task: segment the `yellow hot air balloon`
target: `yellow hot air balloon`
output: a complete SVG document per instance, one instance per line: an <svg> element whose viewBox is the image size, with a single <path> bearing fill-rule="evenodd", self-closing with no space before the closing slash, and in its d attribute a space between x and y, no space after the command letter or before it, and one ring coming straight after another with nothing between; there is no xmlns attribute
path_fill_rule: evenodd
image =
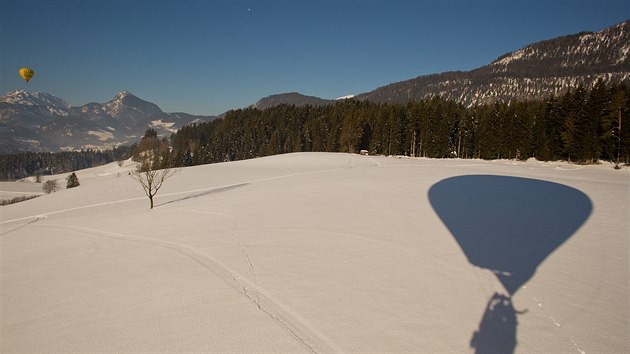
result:
<svg viewBox="0 0 630 354"><path fill-rule="evenodd" d="M34 76L34 72L32 69L28 68L22 68L18 70L20 75L28 84L28 82Z"/></svg>

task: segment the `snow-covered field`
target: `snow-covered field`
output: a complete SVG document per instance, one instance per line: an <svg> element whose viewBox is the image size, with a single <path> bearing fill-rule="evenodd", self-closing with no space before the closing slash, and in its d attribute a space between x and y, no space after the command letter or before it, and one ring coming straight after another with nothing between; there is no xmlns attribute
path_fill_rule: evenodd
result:
<svg viewBox="0 0 630 354"><path fill-rule="evenodd" d="M615 171L609 165L577 166L559 163L459 160L403 159L342 154L304 153L180 169L160 190L153 211L139 184L127 174L132 164L114 164L77 172L81 186L0 208L1 268L1 351L9 352L352 352L356 353L514 352L612 353L629 352L629 199L630 171ZM65 175L56 177L65 186Z"/></svg>

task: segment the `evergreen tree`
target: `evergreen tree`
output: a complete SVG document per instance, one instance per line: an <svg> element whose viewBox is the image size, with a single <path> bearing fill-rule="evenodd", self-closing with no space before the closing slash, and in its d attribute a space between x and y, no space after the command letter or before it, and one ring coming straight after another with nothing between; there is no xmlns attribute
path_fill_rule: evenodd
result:
<svg viewBox="0 0 630 354"><path fill-rule="evenodd" d="M342 131L340 139L340 143L342 147L342 151L352 153L356 152L356 148L360 140L363 133L362 126L358 114L355 109L351 108L344 113L344 119Z"/></svg>
<svg viewBox="0 0 630 354"><path fill-rule="evenodd" d="M75 173L74 171L72 174L71 174L66 178L67 182L66 188L68 189L72 188L77 187L80 185L78 178Z"/></svg>

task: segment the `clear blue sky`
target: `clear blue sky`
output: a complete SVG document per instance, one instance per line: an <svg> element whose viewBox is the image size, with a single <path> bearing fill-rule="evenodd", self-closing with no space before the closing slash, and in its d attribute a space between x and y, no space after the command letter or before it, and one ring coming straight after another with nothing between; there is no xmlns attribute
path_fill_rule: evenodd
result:
<svg viewBox="0 0 630 354"><path fill-rule="evenodd" d="M505 0L481 1L451 0L337 0L208 1L202 0L2 0L0 7L0 95L16 89L50 93L67 100L74 106L111 100L118 91L127 90L141 98L156 103L166 112L183 112L195 114L219 114L230 109L244 107L267 95L293 91L326 98L362 93L390 83L413 78L420 75L456 70L470 70L489 63L506 52L517 50L533 42L582 31L598 31L630 18L630 3L626 0ZM22 65L34 69L37 76L26 85L16 73Z"/></svg>

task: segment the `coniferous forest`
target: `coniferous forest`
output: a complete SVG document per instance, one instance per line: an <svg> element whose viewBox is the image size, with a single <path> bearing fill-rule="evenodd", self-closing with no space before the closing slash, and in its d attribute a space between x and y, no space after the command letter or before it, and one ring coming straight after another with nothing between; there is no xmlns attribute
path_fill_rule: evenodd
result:
<svg viewBox="0 0 630 354"><path fill-rule="evenodd" d="M48 175L69 172L101 165L112 162L129 158L131 148L123 146L112 150L103 151L97 150L90 150L59 152L55 153L41 152L28 152L13 154L0 155L0 180L15 180L34 175Z"/></svg>
<svg viewBox="0 0 630 354"><path fill-rule="evenodd" d="M252 158L285 153L311 151L338 152L358 152L365 149L371 154L418 156L436 158L526 159L533 158L544 161L559 160L587 164L603 160L628 163L630 159L630 89L624 84L607 86L600 82L591 91L579 86L561 96L539 101L512 102L468 107L438 98L401 105L372 103L367 101L345 100L326 106L300 106L279 105L262 111L252 108L230 111L222 119L184 127L171 137L174 165L186 166Z"/></svg>

